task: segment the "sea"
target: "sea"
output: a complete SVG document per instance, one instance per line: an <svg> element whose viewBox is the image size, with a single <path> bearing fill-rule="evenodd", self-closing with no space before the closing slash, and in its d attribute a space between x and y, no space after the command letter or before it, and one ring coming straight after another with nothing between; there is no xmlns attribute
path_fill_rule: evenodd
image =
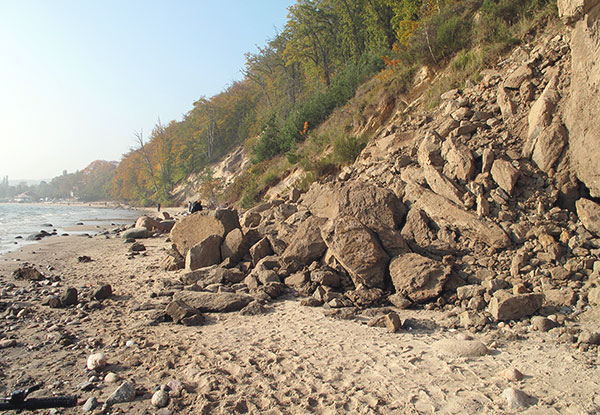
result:
<svg viewBox="0 0 600 415"><path fill-rule="evenodd" d="M27 240L27 236L39 233L43 230L49 233L56 231L57 235L68 234L73 235L86 233L92 235L98 232L88 230L82 231L64 230L75 225L97 226L133 224L141 214L139 210L122 208L57 204L0 203L0 254L16 250L27 244L32 244L37 242Z"/></svg>

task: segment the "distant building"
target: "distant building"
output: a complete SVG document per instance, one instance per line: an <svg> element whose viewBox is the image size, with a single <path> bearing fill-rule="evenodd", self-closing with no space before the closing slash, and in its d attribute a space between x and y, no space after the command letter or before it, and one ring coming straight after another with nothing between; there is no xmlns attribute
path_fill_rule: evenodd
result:
<svg viewBox="0 0 600 415"><path fill-rule="evenodd" d="M25 203L34 201L34 199L29 192L24 192L14 197L13 200L15 202L21 203Z"/></svg>

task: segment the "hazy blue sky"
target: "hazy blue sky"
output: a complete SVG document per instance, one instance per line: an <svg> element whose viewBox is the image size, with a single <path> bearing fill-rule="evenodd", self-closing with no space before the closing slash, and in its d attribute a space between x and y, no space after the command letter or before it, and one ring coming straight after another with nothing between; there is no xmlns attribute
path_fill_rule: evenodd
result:
<svg viewBox="0 0 600 415"><path fill-rule="evenodd" d="M65 169L69 172L82 169L95 159L117 160L134 145L133 132L141 130L147 135L160 117L162 123L181 118L198 98L217 94L233 81L241 79L245 52L252 52L285 25L288 6L295 0L228 1L202 0L0 0L0 176L8 175L10 179L45 179L57 176Z"/></svg>

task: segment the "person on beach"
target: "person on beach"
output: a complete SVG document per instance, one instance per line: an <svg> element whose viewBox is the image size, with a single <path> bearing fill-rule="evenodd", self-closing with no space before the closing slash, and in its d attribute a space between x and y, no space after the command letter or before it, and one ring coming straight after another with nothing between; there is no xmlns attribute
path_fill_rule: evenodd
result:
<svg viewBox="0 0 600 415"><path fill-rule="evenodd" d="M161 209L161 205L159 202L157 205L157 210L159 213Z"/></svg>
<svg viewBox="0 0 600 415"><path fill-rule="evenodd" d="M194 213L200 211L204 210L203 209L201 200L196 200L192 205L191 210L190 208L190 213Z"/></svg>

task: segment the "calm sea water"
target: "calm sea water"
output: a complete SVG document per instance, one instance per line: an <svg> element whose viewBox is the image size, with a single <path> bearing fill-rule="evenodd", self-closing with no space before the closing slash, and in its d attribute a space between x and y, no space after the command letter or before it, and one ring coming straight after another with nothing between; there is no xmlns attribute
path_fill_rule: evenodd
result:
<svg viewBox="0 0 600 415"><path fill-rule="evenodd" d="M124 209L78 206L43 204L28 204L0 203L0 254L15 250L26 244L30 244L36 241L26 241L27 236L38 233L42 230L51 233L55 229L59 235L65 233L76 234L79 232L65 231L64 228L79 224L90 225L131 224L140 216L140 212L133 209ZM94 232L86 231L85 233L93 234Z"/></svg>

